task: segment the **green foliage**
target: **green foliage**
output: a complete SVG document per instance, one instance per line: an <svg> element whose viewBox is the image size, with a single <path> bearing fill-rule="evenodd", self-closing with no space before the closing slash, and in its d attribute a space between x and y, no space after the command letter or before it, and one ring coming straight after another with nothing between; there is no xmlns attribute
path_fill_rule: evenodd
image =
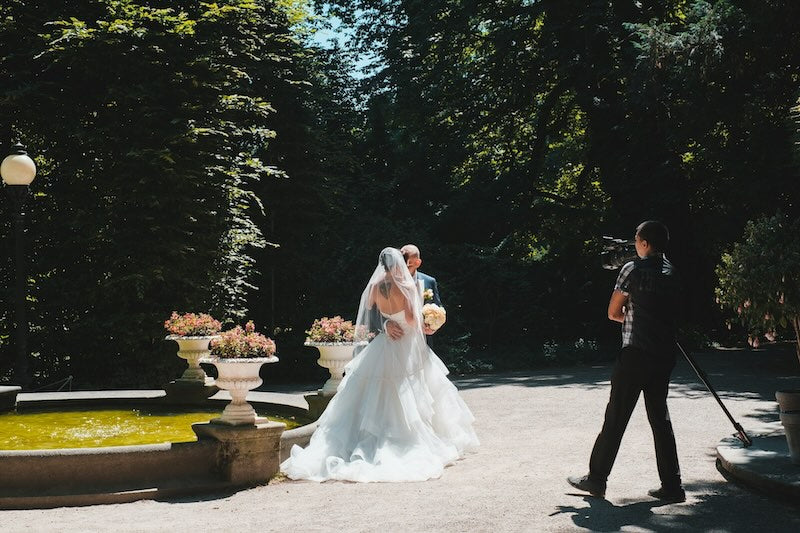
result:
<svg viewBox="0 0 800 533"><path fill-rule="evenodd" d="M288 33L286 16L270 2L227 1L214 3L174 2L165 8L163 2L105 0L96 2L61 3L35 10L20 1L4 6L0 34L4 52L0 60L4 98L0 103L4 131L16 131L39 157L40 175L33 187L38 193L31 205L32 284L35 364L40 382L52 375L74 374L79 387L92 384L155 385L167 378L161 321L173 309L209 311L231 323L245 316L255 268L252 251L266 244L260 228L263 206L255 191L258 182L283 175L263 160L274 134L270 97L279 85L293 82L291 56L296 45Z"/></svg>
<svg viewBox="0 0 800 533"><path fill-rule="evenodd" d="M569 82L562 81L547 44L548 29L541 6L509 1L489 4L472 2L419 3L358 1L333 3L334 13L356 25L356 46L363 52L378 53L379 71L364 81L365 123L355 148L362 154L364 178L349 201L373 225L354 234L359 247L414 242L423 250L423 270L439 278L449 323L437 336L437 349L446 357L462 357L470 349L498 346L510 339L573 336L577 327L587 326L596 335L596 321L585 318L596 287L589 279L604 275L594 254L609 200L599 180L598 170L588 158L587 115L580 107Z"/></svg>
<svg viewBox="0 0 800 533"><path fill-rule="evenodd" d="M39 173L29 211L31 346L39 382L73 373L78 384L153 384L178 368L159 326L172 309L211 312L229 323L252 319L277 340L282 363L269 373L285 381L324 375L302 346L305 328L319 315L354 317L358 294L384 245L419 244L425 272L437 276L449 317L434 346L444 359L466 370L547 364L542 345L554 342L569 360L576 338L618 341L618 326L607 323L604 312L614 275L600 267L601 235L629 236L641 220L660 217L672 229L670 256L688 282L696 330L713 332L722 318L713 302L714 266L748 221L780 209L791 221L799 218L797 126L792 120L800 76L800 3L745 0L638 2L519 0L474 1L338 0L314 3L315 12L337 15L354 33L349 45L323 49L309 42L319 21L307 0L227 0L220 2L97 0L70 2L10 0L0 7L0 132L23 140L37 157ZM0 291L0 374L8 367L11 325L6 292ZM12 249L8 207L0 201L0 250ZM0 285L10 285L11 258L1 255ZM373 58L357 80L349 75L359 57ZM532 347L530 355L510 355L509 345ZM498 350L508 361L484 355Z"/></svg>
<svg viewBox="0 0 800 533"><path fill-rule="evenodd" d="M716 290L718 303L724 308L734 311L741 322L751 334L750 343L758 347L758 337L765 336L773 341L777 332L791 327L797 336L797 352L800 359L800 286L797 275L800 270L800 219L790 221L780 214L770 217L763 217L747 223L743 239L735 244L729 252L724 253L716 270L720 282Z"/></svg>
<svg viewBox="0 0 800 533"><path fill-rule="evenodd" d="M643 219L660 218L672 229L671 258L686 274L695 329L715 329L720 316L713 303L714 267L720 252L749 219L778 208L793 216L798 216L797 167L793 161L792 128L787 124L788 108L796 99L800 34L794 20L800 7L782 2L683 1L669 2L529 2L521 0L434 3L366 0L337 0L331 10L355 29L355 48L362 53L376 52L375 72L364 81L367 105L363 145L366 172L375 178L363 196L389 191L394 201L384 209L428 255L423 268L448 284L444 304L457 306L441 336L463 339L468 332L470 347L492 346L509 338L567 341L583 336L603 340L619 334L604 323L603 310L614 279L598 267L599 235L627 236ZM452 273L440 255L477 268Z"/></svg>

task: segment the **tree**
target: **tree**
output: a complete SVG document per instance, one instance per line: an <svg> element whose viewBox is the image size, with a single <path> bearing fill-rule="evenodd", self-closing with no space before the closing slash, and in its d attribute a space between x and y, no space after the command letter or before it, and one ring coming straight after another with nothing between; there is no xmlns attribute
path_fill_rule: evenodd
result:
<svg viewBox="0 0 800 533"><path fill-rule="evenodd" d="M209 311L230 322L243 318L254 272L253 249L265 244L259 226L260 199L252 192L256 182L278 176L280 172L262 161L273 133L268 74L284 80L293 78L291 59L283 54L290 37L285 13L270 2L173 2L165 9L162 2L115 0L65 4L54 2L51 9L32 9L23 2L6 3L2 8L4 53L0 61L4 98L0 103L4 131L16 131L39 156L40 175L30 223L36 257L31 292L34 303L33 345L39 381L72 372L79 385L153 384L165 379L173 359L166 357L161 324L171 310Z"/></svg>
<svg viewBox="0 0 800 533"><path fill-rule="evenodd" d="M780 331L791 327L796 335L796 352L800 361L800 286L797 275L800 270L800 219L790 220L779 214L769 217L763 217L747 223L743 239L733 245L731 250L723 254L716 271L720 281L716 291L718 303L724 308L734 311L750 334L748 342L757 349L761 335L773 341Z"/></svg>
<svg viewBox="0 0 800 533"><path fill-rule="evenodd" d="M390 146L382 145L383 175L397 176L397 204L415 207L417 220L435 244L460 245L476 263L481 249L496 256L509 270L496 276L512 286L532 288L517 302L509 296L511 335L546 336L562 327L562 334L575 335L575 323L600 335L602 315L591 309L603 305L610 284L597 259L600 234L624 235L644 219L659 218L670 227L673 239L670 255L678 266L698 273L688 277L697 329L715 328L719 317L713 310L714 265L724 247L748 219L778 208L797 215L797 168L792 160L791 131L784 120L796 90L800 33L791 21L797 6L781 2L691 2L556 1L442 2L339 0L337 14L354 25L362 52L377 51L376 71L366 86L372 98L370 110L390 119L372 140L390 139ZM477 320L486 299L476 299L465 326L473 332L485 327L485 320ZM429 204L413 200L425 189L430 189ZM544 298L540 316L528 314Z"/></svg>

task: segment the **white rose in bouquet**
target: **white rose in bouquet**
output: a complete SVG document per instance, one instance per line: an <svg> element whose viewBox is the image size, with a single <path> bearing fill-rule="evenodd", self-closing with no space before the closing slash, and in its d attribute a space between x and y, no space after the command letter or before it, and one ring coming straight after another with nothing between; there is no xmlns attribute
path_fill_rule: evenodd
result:
<svg viewBox="0 0 800 533"><path fill-rule="evenodd" d="M425 326L435 331L439 329L446 321L446 312L444 308L432 303L423 305L422 310L424 322Z"/></svg>

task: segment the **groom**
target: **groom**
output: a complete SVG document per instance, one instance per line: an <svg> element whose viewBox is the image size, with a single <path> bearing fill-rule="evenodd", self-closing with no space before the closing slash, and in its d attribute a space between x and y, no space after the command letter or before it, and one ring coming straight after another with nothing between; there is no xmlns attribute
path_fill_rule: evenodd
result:
<svg viewBox="0 0 800 533"><path fill-rule="evenodd" d="M442 306L441 301L439 296L438 285L435 278L419 271L418 268L422 263L419 248L412 244L407 244L400 249L412 277L423 295L428 294L428 298L423 297L423 303L434 303L439 306ZM403 331L400 325L390 320L386 325L386 332L392 339L396 340L403 336ZM436 331L424 326L424 331L427 341L427 336L433 335Z"/></svg>

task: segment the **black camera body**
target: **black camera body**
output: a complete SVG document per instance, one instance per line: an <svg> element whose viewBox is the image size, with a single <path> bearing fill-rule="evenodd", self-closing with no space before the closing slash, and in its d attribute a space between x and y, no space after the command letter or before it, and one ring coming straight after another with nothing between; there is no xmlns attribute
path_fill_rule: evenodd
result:
<svg viewBox="0 0 800 533"><path fill-rule="evenodd" d="M602 268L610 270L616 270L626 263L635 259L637 256L635 245L635 241L628 239L622 239L609 236L603 236L603 250L601 253Z"/></svg>

